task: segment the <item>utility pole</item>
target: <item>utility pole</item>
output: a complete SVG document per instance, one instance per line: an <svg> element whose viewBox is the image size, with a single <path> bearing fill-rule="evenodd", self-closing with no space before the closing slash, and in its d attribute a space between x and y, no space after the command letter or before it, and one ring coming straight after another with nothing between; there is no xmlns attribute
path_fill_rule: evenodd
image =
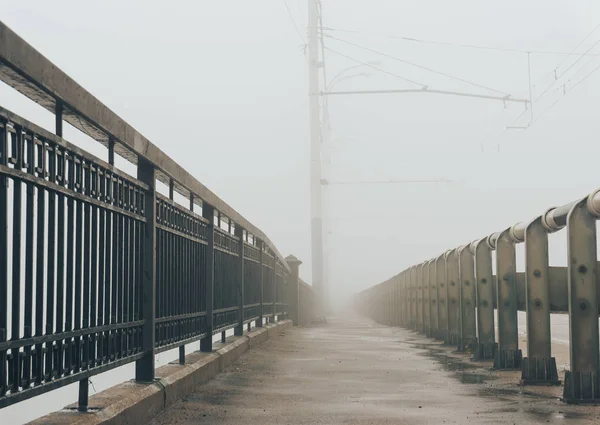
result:
<svg viewBox="0 0 600 425"><path fill-rule="evenodd" d="M318 47L319 39L318 29L319 21L319 12L317 0L308 0L308 44L309 66L309 106L310 140L311 144L310 153L310 183L311 205L311 248L312 270L312 284L317 294L321 304L322 314L327 311L326 290L323 275L323 228L322 205L321 176L321 143L320 80L319 73L322 63L319 59L319 51Z"/></svg>

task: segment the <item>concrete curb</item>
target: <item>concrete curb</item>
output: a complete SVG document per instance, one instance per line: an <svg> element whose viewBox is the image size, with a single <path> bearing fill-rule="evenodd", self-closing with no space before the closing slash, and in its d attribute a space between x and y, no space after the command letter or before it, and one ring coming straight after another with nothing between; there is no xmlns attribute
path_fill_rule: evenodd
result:
<svg viewBox="0 0 600 425"><path fill-rule="evenodd" d="M29 423L33 425L143 425L151 421L159 412L190 393L198 386L210 380L240 357L246 351L259 345L269 339L276 339L283 334L285 330L292 327L292 321L286 320L275 324L266 325L261 328L256 328L240 337L232 337L224 344L214 344L217 348L211 353L194 352L186 356L186 364L171 363L157 369L155 382L146 384L130 381L117 385L90 397L89 401L90 413L78 413L74 404Z"/></svg>

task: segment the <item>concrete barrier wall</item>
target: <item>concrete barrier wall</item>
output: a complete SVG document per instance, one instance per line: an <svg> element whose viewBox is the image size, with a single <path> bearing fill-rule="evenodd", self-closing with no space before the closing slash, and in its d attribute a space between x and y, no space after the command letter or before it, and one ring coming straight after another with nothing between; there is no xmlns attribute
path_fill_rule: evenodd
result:
<svg viewBox="0 0 600 425"><path fill-rule="evenodd" d="M180 365L177 361L156 369L156 382L146 384L130 381L117 385L89 398L89 413L78 413L76 403L66 407L60 411L49 414L30 423L36 425L144 425L164 409L192 392L200 385L212 379L220 372L237 360L247 350L256 347L269 339L277 338L283 334L285 330L292 327L290 319L274 324L266 325L261 328L254 328L251 332L238 337L232 337L224 344L217 344L213 353L194 352L186 356L186 365Z"/></svg>

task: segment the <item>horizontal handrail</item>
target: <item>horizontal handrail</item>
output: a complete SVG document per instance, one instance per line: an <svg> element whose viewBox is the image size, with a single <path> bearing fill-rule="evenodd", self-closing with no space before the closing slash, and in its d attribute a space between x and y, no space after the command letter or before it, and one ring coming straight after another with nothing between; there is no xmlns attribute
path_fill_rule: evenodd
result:
<svg viewBox="0 0 600 425"><path fill-rule="evenodd" d="M100 101L8 27L0 20L0 79L54 114L59 103L65 110L63 119L108 148L109 140L115 141L115 151L133 164L137 164L139 155L158 167L157 179L167 185L174 181L174 190L187 198L192 194L217 210L263 241L277 256L285 268L287 267L284 257L264 232L250 222L150 141Z"/></svg>
<svg viewBox="0 0 600 425"><path fill-rule="evenodd" d="M493 359L495 369L522 369L522 384L559 384L556 362L551 353L551 328L550 314L553 310L569 312L571 369L565 373L564 400L570 403L600 403L600 340L598 318L600 311L600 285L597 249L597 221L600 217L600 188L580 199L558 207L549 208L532 220L520 223L480 239L447 251L436 257L412 266L388 280L357 294L356 305L364 313L385 324L400 324L456 346L459 352L473 351L475 360ZM567 228L567 267L550 267L549 262L548 234ZM526 311L528 358L522 358L519 342L517 310ZM525 272L516 272L516 246L524 242ZM495 251L495 275L492 266L492 251Z"/></svg>

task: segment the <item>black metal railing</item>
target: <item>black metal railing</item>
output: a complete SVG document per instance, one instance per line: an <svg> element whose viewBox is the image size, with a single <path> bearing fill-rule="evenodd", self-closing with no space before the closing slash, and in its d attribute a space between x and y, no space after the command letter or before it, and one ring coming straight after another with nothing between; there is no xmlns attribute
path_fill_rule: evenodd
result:
<svg viewBox="0 0 600 425"><path fill-rule="evenodd" d="M291 268L268 237L178 165L165 154L0 22L0 79L57 115L54 134L0 107L0 408L74 382L79 382L79 410L87 410L88 377L136 361L136 381L152 382L155 374L155 353L179 347L180 362L185 362L185 345L199 340L201 351L212 351L213 335L232 329L240 336L246 324L259 326L288 316L289 306L298 304L288 286L298 282L298 263L294 263L295 282L289 278ZM64 120L107 147L108 163L65 141L61 135ZM137 166L137 179L114 166L115 153ZM169 197L157 193L157 181L168 185ZM188 206L176 202L175 193L190 201Z"/></svg>
<svg viewBox="0 0 600 425"><path fill-rule="evenodd" d="M143 256L141 233L146 222L143 199L148 188L145 184L120 172L110 165L0 108L0 245L3 249L0 258L0 405L16 401L137 359L141 356L141 329L145 324L141 314L140 274Z"/></svg>
<svg viewBox="0 0 600 425"><path fill-rule="evenodd" d="M206 317L206 279L203 265L206 261L208 222L202 217L161 196L157 196L157 245L156 268L157 281L156 290L156 346L161 351L172 348L182 341L192 341L196 338L204 336L209 332Z"/></svg>
<svg viewBox="0 0 600 425"><path fill-rule="evenodd" d="M269 318L273 317L275 312L275 260L274 256L265 250L263 253L263 313L264 317Z"/></svg>

